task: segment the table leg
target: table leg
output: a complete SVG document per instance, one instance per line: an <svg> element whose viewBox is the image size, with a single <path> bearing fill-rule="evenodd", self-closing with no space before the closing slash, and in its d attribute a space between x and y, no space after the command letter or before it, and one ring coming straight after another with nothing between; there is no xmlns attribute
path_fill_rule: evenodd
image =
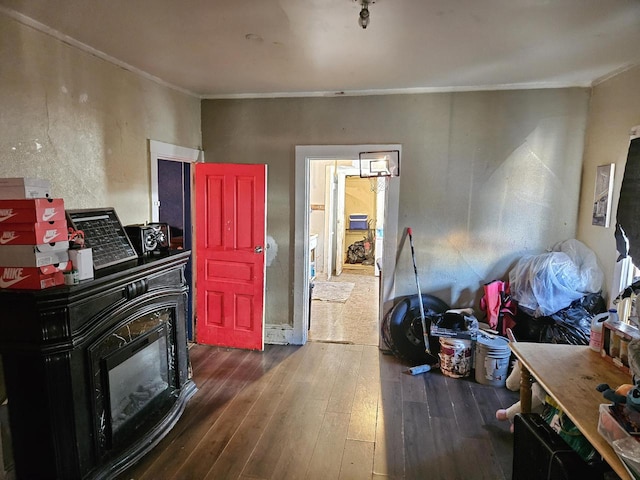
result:
<svg viewBox="0 0 640 480"><path fill-rule="evenodd" d="M520 386L520 409L522 413L530 413L531 411L532 394L531 389L531 376L527 368L520 362L521 371Z"/></svg>

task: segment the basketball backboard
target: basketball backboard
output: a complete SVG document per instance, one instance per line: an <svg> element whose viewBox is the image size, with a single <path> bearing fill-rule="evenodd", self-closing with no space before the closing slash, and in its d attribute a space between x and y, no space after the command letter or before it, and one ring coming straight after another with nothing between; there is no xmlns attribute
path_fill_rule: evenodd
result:
<svg viewBox="0 0 640 480"><path fill-rule="evenodd" d="M400 172L399 163L399 150L389 150L391 151L359 152L360 177L364 178L375 177L398 177Z"/></svg>

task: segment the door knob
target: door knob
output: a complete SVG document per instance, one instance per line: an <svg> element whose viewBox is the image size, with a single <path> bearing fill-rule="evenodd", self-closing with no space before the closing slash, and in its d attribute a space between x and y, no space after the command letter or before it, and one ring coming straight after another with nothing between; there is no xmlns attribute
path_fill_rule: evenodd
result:
<svg viewBox="0 0 640 480"><path fill-rule="evenodd" d="M257 253L262 253L263 251L263 246L259 245L255 247L254 252Z"/></svg>

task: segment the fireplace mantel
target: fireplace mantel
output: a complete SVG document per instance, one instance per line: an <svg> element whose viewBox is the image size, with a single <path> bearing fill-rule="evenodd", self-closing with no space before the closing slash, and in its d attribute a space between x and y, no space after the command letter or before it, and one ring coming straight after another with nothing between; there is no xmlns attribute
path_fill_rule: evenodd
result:
<svg viewBox="0 0 640 480"><path fill-rule="evenodd" d="M161 257L148 257L128 265L102 273L94 279L74 286L63 286L37 291L0 290L0 353L3 359L17 478L99 479L111 477L129 467L163 438L177 421L196 389L189 376L186 334L187 288L183 271L190 256L190 251L175 251ZM167 400L129 428L125 442L113 441L102 403L109 404L109 398L96 401L96 395L107 383L104 371L109 359L107 353L102 360L105 340L120 334L127 325L144 316L154 317L156 311L169 312L156 330L167 337L159 345L167 345L170 380L164 390ZM133 352L136 340L132 337L121 342Z"/></svg>

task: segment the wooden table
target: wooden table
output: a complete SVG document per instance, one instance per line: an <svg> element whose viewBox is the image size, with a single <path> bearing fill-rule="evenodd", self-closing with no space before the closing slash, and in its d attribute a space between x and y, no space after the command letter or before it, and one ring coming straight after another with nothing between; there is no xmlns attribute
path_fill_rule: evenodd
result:
<svg viewBox="0 0 640 480"><path fill-rule="evenodd" d="M511 342L511 349L520 362L522 372L520 393L521 409L525 414L531 411L531 380L535 379L553 399L621 478L631 479L624 466L608 443L597 431L600 404L609 403L596 388L599 383L607 383L613 388L625 383L631 383L631 377L587 346L564 345L521 342Z"/></svg>

